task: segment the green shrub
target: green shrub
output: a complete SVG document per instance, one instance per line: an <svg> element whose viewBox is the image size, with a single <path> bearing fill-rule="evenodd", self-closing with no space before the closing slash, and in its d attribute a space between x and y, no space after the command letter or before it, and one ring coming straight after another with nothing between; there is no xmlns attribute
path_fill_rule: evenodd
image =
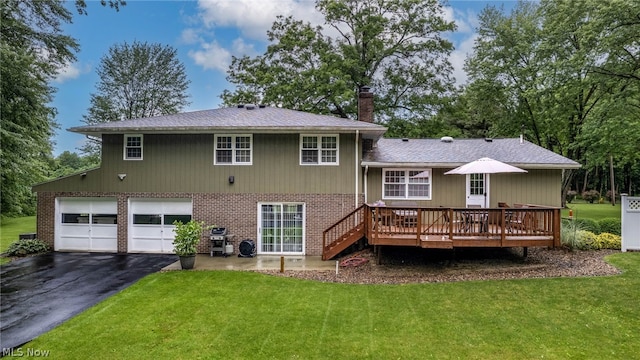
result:
<svg viewBox="0 0 640 360"><path fill-rule="evenodd" d="M571 203L576 196L577 195L577 191L572 190L568 190L566 196L566 201L567 203Z"/></svg>
<svg viewBox="0 0 640 360"><path fill-rule="evenodd" d="M578 249L580 240L577 234L581 230L580 225L578 222L571 220L563 220L561 224L561 243L565 246L570 249Z"/></svg>
<svg viewBox="0 0 640 360"><path fill-rule="evenodd" d="M583 230L579 230L576 232L577 244L577 248L583 250L588 250L595 249L596 238L597 236L593 233L589 231Z"/></svg>
<svg viewBox="0 0 640 360"><path fill-rule="evenodd" d="M49 251L49 246L45 243L37 239L28 239L24 240L19 240L11 244L6 252L8 256L24 256L32 254L44 253Z"/></svg>
<svg viewBox="0 0 640 360"><path fill-rule="evenodd" d="M598 221L601 233L608 233L620 236L621 234L621 221L620 219L612 218L605 218Z"/></svg>
<svg viewBox="0 0 640 360"><path fill-rule="evenodd" d="M597 235L601 233L600 227L599 223L595 220L588 218L578 218L580 219L575 219L575 222L579 224L579 229L584 230L586 230L592 232Z"/></svg>
<svg viewBox="0 0 640 360"><path fill-rule="evenodd" d="M590 203L592 203L595 201L599 200L600 196L600 193L596 190L589 190L582 193L582 198L586 201Z"/></svg>
<svg viewBox="0 0 640 360"><path fill-rule="evenodd" d="M599 249L621 249L621 236L608 233L602 233L597 235L595 239L595 243Z"/></svg>

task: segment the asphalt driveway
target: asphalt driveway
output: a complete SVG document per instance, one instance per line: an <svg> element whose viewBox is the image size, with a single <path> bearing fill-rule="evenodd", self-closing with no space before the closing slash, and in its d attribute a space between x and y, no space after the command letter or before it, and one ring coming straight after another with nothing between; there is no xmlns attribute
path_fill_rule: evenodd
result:
<svg viewBox="0 0 640 360"><path fill-rule="evenodd" d="M50 253L42 255L18 260L2 266L0 272L1 295L0 300L0 348L4 349L17 347L52 329L68 319L108 297L124 289L146 275L157 271L177 260L176 255L162 254L108 254L86 253Z"/></svg>

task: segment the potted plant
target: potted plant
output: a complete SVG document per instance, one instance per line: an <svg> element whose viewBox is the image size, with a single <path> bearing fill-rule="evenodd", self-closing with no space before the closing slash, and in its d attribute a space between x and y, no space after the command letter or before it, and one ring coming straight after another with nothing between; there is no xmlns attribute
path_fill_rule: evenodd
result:
<svg viewBox="0 0 640 360"><path fill-rule="evenodd" d="M174 248L174 252L179 256L182 269L191 269L194 267L197 250L197 246L200 241L203 230L204 223L191 220L185 224L177 220L172 224L176 226L174 230L175 234L175 238L173 242Z"/></svg>

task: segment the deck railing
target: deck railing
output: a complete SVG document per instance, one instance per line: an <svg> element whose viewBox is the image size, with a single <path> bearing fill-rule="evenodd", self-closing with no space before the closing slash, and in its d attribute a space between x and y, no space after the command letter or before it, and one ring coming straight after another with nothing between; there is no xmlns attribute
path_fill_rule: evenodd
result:
<svg viewBox="0 0 640 360"><path fill-rule="evenodd" d="M327 260L335 256L365 236L370 245L416 246L426 248L546 246L560 247L560 208L555 208L530 205L508 208L429 208L412 206L396 207L362 205L338 221L323 232L323 259Z"/></svg>
<svg viewBox="0 0 640 360"><path fill-rule="evenodd" d="M509 246L509 241L529 239L552 239L554 246L559 246L560 220L560 213L558 208L541 207L529 205L525 207L511 208L447 208L397 207L373 206L369 207L371 219L367 235L370 244L376 244L377 239L388 238L404 239L406 243L413 237L417 246L426 239L438 240L438 236L443 240L500 240L499 246Z"/></svg>
<svg viewBox="0 0 640 360"><path fill-rule="evenodd" d="M362 205L351 212L330 227L323 231L323 260L326 260L334 256L339 252L343 250L354 242L365 236L367 227L366 220L369 218L366 216L368 208L366 205Z"/></svg>

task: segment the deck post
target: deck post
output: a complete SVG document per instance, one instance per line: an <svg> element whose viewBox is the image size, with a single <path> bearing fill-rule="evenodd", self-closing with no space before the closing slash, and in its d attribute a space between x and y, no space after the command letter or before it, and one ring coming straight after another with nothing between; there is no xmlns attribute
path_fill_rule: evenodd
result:
<svg viewBox="0 0 640 360"><path fill-rule="evenodd" d="M453 218L454 220L453 214L453 210L451 207L449 210L448 208L449 214L449 238L452 242L453 240L453 231L454 223Z"/></svg>
<svg viewBox="0 0 640 360"><path fill-rule="evenodd" d="M553 239L554 247L557 248L561 247L561 238L560 234L561 222L561 213L559 208L554 208L553 211Z"/></svg>
<svg viewBox="0 0 640 360"><path fill-rule="evenodd" d="M501 210L501 219L500 223L501 227L501 247L503 247L505 246L505 242L506 234L505 236L506 222L506 211L503 207Z"/></svg>
<svg viewBox="0 0 640 360"><path fill-rule="evenodd" d="M422 209L417 207L416 211L417 215L416 224L416 246L420 247L421 245L421 232L422 226L421 222L422 214Z"/></svg>

